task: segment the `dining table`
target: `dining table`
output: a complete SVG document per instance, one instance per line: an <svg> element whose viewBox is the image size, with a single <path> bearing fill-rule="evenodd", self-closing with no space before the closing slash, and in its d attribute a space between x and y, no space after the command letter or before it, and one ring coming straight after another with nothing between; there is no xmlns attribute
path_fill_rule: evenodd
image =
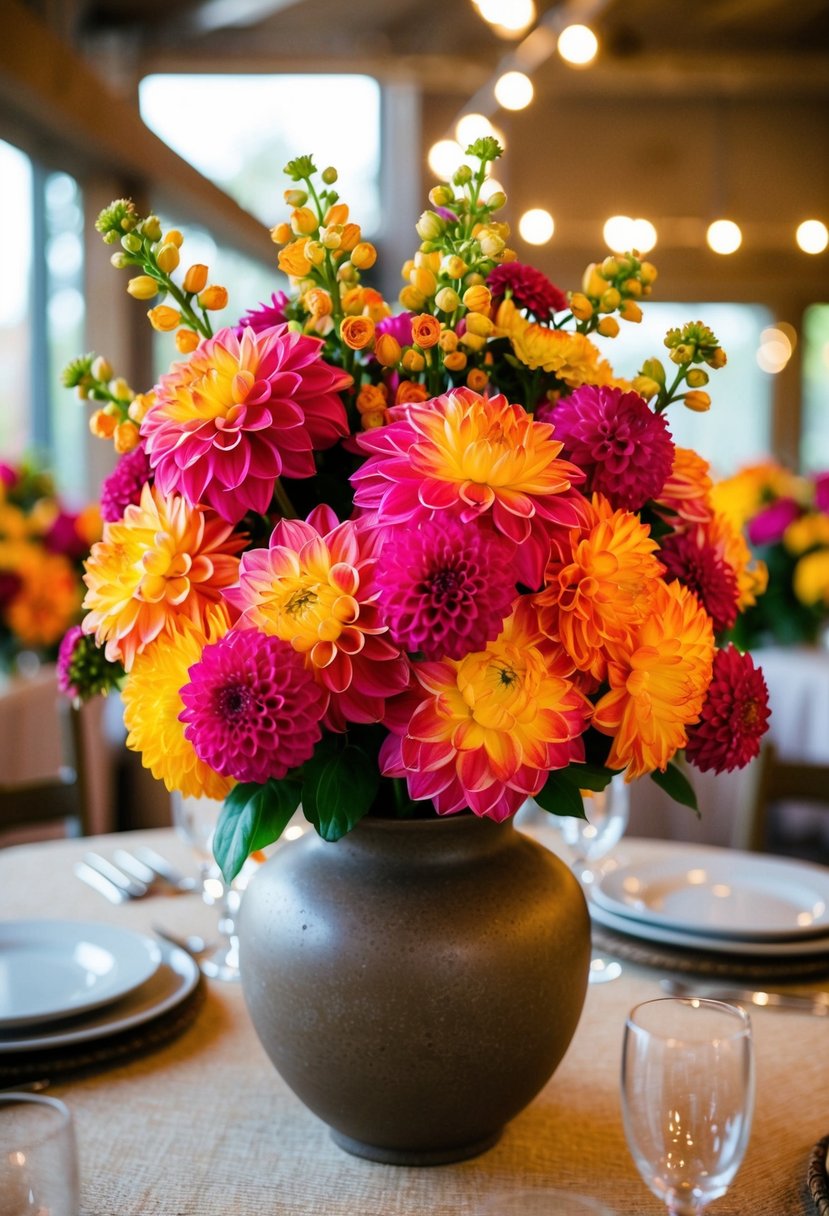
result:
<svg viewBox="0 0 829 1216"><path fill-rule="evenodd" d="M498 1210L499 1198L522 1189L549 1188L598 1200L615 1216L656 1216L666 1210L639 1176L625 1140L620 1099L620 1064L625 1017L636 1003L665 995L660 982L673 973L668 959L620 951L621 974L609 983L589 984L581 1020L561 1064L535 1099L507 1125L496 1145L475 1159L431 1168L377 1164L348 1154L334 1143L326 1126L300 1102L276 1072L255 1034L240 983L200 978L185 1017L161 1034L138 1035L129 1053L109 1059L92 1050L42 1065L47 1092L65 1101L74 1116L81 1175L81 1216L403 1216L468 1216ZM757 1079L754 1121L745 1160L726 1195L706 1209L714 1216L815 1216L816 1208L806 1175L815 1145L829 1134L829 1017L769 1008L751 1008ZM92 846L101 855L148 846L183 871L196 875L195 855L171 827L15 846L0 851L0 921L65 920L104 923L151 935L158 928L216 939L217 909L202 901L198 889L180 894L161 887L142 898L114 904L79 880L74 866ZM624 838L615 851L617 858L675 858L692 844ZM829 987L829 954L783 984L788 990L810 993ZM0 1051L0 1086L15 1087L14 1067L26 1060ZM556 1018L556 1008L539 1009L539 1017Z"/></svg>

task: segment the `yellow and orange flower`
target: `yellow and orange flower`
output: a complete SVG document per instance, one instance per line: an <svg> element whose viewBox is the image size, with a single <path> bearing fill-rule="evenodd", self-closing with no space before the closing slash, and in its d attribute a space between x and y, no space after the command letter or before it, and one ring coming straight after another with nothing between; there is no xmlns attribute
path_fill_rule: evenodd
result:
<svg viewBox="0 0 829 1216"><path fill-rule="evenodd" d="M613 770L625 769L629 781L657 769L664 771L674 755L687 742L687 727L698 719L711 680L715 650L712 623L692 592L677 581L657 584L651 613L626 644L616 649L607 668L610 690L596 704L591 724L613 740L606 763Z"/></svg>
<svg viewBox="0 0 829 1216"><path fill-rule="evenodd" d="M80 610L82 588L70 561L63 555L46 552L34 544L24 544L17 547L17 557L12 567L21 581L19 589L6 610L6 623L23 647L39 650L55 646L68 628L77 618Z"/></svg>
<svg viewBox="0 0 829 1216"><path fill-rule="evenodd" d="M571 387L576 388L583 384L606 385L617 383L610 364L601 358L597 347L583 334L552 329L527 320L518 310L509 298L501 303L496 316L497 329L500 334L509 338L518 359L531 369L540 369L553 374Z"/></svg>
<svg viewBox="0 0 829 1216"><path fill-rule="evenodd" d="M711 500L712 482L709 463L691 449L675 446L672 471L664 484L657 502L688 523L705 523L711 518L713 511Z"/></svg>
<svg viewBox="0 0 829 1216"><path fill-rule="evenodd" d="M235 581L239 566L238 554L246 541L213 512L198 506L192 508L179 496L164 497L156 488L145 484L139 504L128 506L123 520L105 525L103 539L94 546L87 561L84 631L94 636L111 661L120 660L129 672L136 657L164 632L170 632L178 618L186 617L202 628L209 608L219 602L222 590Z"/></svg>

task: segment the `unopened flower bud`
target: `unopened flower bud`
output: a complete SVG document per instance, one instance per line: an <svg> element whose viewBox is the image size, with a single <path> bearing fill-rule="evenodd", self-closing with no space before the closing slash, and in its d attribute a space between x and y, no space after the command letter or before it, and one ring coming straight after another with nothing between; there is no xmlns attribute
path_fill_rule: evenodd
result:
<svg viewBox="0 0 829 1216"><path fill-rule="evenodd" d="M318 266L322 264L325 259L325 249L319 241L313 240L309 240L306 244L304 250L305 258L311 265Z"/></svg>
<svg viewBox="0 0 829 1216"><path fill-rule="evenodd" d="M594 310L593 306L591 302L583 292L575 292L571 294L569 302L571 311L576 320L581 321L587 321L593 316Z"/></svg>
<svg viewBox="0 0 829 1216"><path fill-rule="evenodd" d="M455 185L464 186L468 184L472 179L472 170L470 166L463 164L456 171L452 179Z"/></svg>
<svg viewBox="0 0 829 1216"><path fill-rule="evenodd" d="M183 279L183 288L186 294L196 294L203 290L207 283L208 267L203 264L196 263L189 267Z"/></svg>
<svg viewBox="0 0 829 1216"><path fill-rule="evenodd" d="M409 284L402 289L398 297L400 303L405 310L413 312L422 312L426 303L425 297L413 286Z"/></svg>
<svg viewBox="0 0 829 1216"><path fill-rule="evenodd" d="M459 255L451 254L443 258L440 264L440 270L445 276L456 279L462 279L468 270L468 266Z"/></svg>
<svg viewBox="0 0 829 1216"><path fill-rule="evenodd" d="M417 232L422 241L433 241L439 239L443 234L446 228L446 221L434 211L426 210L421 215L415 226Z"/></svg>
<svg viewBox="0 0 829 1216"><path fill-rule="evenodd" d="M360 270L365 270L374 265L377 259L377 251L374 245L368 242L359 242L351 252L351 262Z"/></svg>
<svg viewBox="0 0 829 1216"><path fill-rule="evenodd" d="M686 382L690 389L695 389L703 388L709 381L709 375L701 368L691 368L686 375Z"/></svg>
<svg viewBox="0 0 829 1216"><path fill-rule="evenodd" d="M339 249L342 241L342 232L339 226L334 227L324 227L319 229L319 239L322 245L326 250L333 251Z"/></svg>
<svg viewBox="0 0 829 1216"><path fill-rule="evenodd" d="M660 386L653 378L640 374L633 378L632 384L633 390L639 394L645 401L649 401L654 397L658 395L660 391Z"/></svg>
<svg viewBox="0 0 829 1216"><path fill-rule="evenodd" d="M337 203L330 206L326 212L324 218L324 223L326 227L337 226L343 226L348 222L349 214L349 209L347 205L343 203Z"/></svg>
<svg viewBox="0 0 829 1216"><path fill-rule="evenodd" d="M292 238L293 234L290 225L286 222L281 222L272 228L270 232L272 241L277 244L287 244Z"/></svg>
<svg viewBox="0 0 829 1216"><path fill-rule="evenodd" d="M374 350L375 356L380 364L387 367L396 367L401 358L402 350L399 342L389 333L383 333L377 337Z"/></svg>
<svg viewBox="0 0 829 1216"><path fill-rule="evenodd" d="M437 281L434 273L430 270L423 267L415 266L410 276L410 283L427 299L433 296L437 289Z"/></svg>
<svg viewBox="0 0 829 1216"><path fill-rule="evenodd" d="M442 329L438 344L441 349L447 353L455 351L458 346L458 336L452 329Z"/></svg>
<svg viewBox="0 0 829 1216"><path fill-rule="evenodd" d="M442 183L435 186L429 191L428 198L433 207L449 207L454 201L454 192L450 184Z"/></svg>
<svg viewBox="0 0 829 1216"><path fill-rule="evenodd" d="M111 395L118 401L130 401L134 395L129 385L123 377L117 377L109 381L108 388Z"/></svg>
<svg viewBox="0 0 829 1216"><path fill-rule="evenodd" d="M485 338L467 329L458 341L469 351L477 353L484 349L486 342Z"/></svg>
<svg viewBox="0 0 829 1216"><path fill-rule="evenodd" d="M199 344L199 337L196 332L186 327L182 327L176 331L175 338L175 344L180 353L185 354L192 352Z"/></svg>
<svg viewBox="0 0 829 1216"><path fill-rule="evenodd" d="M303 207L307 201L308 197L307 191L303 189L293 188L289 188L284 191L283 196L285 203L292 208L296 208Z"/></svg>
<svg viewBox="0 0 829 1216"><path fill-rule="evenodd" d="M132 263L126 253L119 251L111 255L110 261L112 266L117 269L121 269L126 267Z"/></svg>
<svg viewBox="0 0 829 1216"><path fill-rule="evenodd" d="M419 250L415 253L414 260L414 266L428 270L435 274L439 273L441 264L441 256L440 252L436 250L430 251Z"/></svg>
<svg viewBox="0 0 829 1216"><path fill-rule="evenodd" d="M163 243L171 243L180 248L184 240L183 234L178 229L172 229L163 236Z"/></svg>
<svg viewBox="0 0 829 1216"><path fill-rule="evenodd" d="M338 179L338 173L335 167L329 166L322 171L321 175L323 182L327 185L333 185Z"/></svg>
<svg viewBox="0 0 829 1216"><path fill-rule="evenodd" d="M507 195L502 191L496 191L491 194L487 200L487 206L493 211L501 210L507 201Z"/></svg>
<svg viewBox="0 0 829 1216"><path fill-rule="evenodd" d="M213 311L220 310L226 307L228 302L228 292L226 288L220 285L209 285L200 292L197 298L200 306L204 309Z"/></svg>
<svg viewBox="0 0 829 1216"><path fill-rule="evenodd" d="M401 364L402 368L407 372L412 374L416 374L422 371L425 366L425 360L423 355L419 352L412 349L407 349L402 353Z"/></svg>
<svg viewBox="0 0 829 1216"><path fill-rule="evenodd" d="M301 236L308 236L315 232L319 226L317 218L313 211L307 207L300 206L293 210L290 217L290 226L294 235Z"/></svg>
<svg viewBox="0 0 829 1216"><path fill-rule="evenodd" d="M113 370L108 360L99 355L93 362L91 366L91 373L94 379L103 382L110 380L113 374Z"/></svg>
<svg viewBox="0 0 829 1216"><path fill-rule="evenodd" d="M121 454L129 452L135 449L138 445L140 437L139 430L135 423L129 420L125 420L116 426L113 437L115 451Z"/></svg>
<svg viewBox="0 0 829 1216"><path fill-rule="evenodd" d="M466 328L468 333L472 333L483 338L489 337L495 328L494 323L491 319L488 313L474 312L470 312L466 318Z"/></svg>
<svg viewBox="0 0 829 1216"><path fill-rule="evenodd" d="M671 349L669 357L675 363L679 365L690 363L693 359L696 352L693 345L685 343L679 343Z"/></svg>
<svg viewBox="0 0 829 1216"><path fill-rule="evenodd" d="M160 240L162 233L161 223L158 217L154 215L150 215L142 223L139 230L143 236L152 242L156 242Z"/></svg>
<svg viewBox="0 0 829 1216"><path fill-rule="evenodd" d="M489 382L489 376L483 369L477 368L473 368L468 373L466 379L467 386L474 391L479 393L483 392Z"/></svg>
<svg viewBox="0 0 829 1216"><path fill-rule="evenodd" d="M156 260L159 267L165 274L170 274L178 267L180 260L179 248L171 242L167 242L160 247L156 256Z"/></svg>
<svg viewBox="0 0 829 1216"><path fill-rule="evenodd" d="M135 424L139 426L148 411L154 400L154 394L150 393L148 394L137 394L128 407L128 416ZM180 333L185 331L179 331L176 335L176 343L178 346L178 337Z"/></svg>
<svg viewBox="0 0 829 1216"><path fill-rule="evenodd" d="M620 272L620 265L618 260L614 256L610 255L603 260L600 269L600 273L606 280L610 280L617 276Z"/></svg>
<svg viewBox="0 0 829 1216"><path fill-rule="evenodd" d="M140 252L143 247L141 239L137 234L131 232L126 234L122 237L120 242L122 247L126 252L135 254Z"/></svg>
<svg viewBox="0 0 829 1216"><path fill-rule="evenodd" d="M345 223L342 228L340 246L343 251L351 253L361 242L361 230L359 225L352 223Z"/></svg>
<svg viewBox="0 0 829 1216"><path fill-rule="evenodd" d="M403 264L401 268L401 276L404 281L409 282L411 272L414 268L415 262L411 259L407 259Z"/></svg>
<svg viewBox="0 0 829 1216"><path fill-rule="evenodd" d="M443 287L435 294L435 305L442 311L448 313L454 312L461 305L461 300L458 294L453 288L447 287Z"/></svg>
<svg viewBox="0 0 829 1216"><path fill-rule="evenodd" d="M605 290L607 286L607 282L604 277L600 274L595 264L590 263L585 270L582 281L582 288L585 295L591 298L598 299Z"/></svg>
<svg viewBox="0 0 829 1216"><path fill-rule="evenodd" d="M727 361L726 353L722 347L716 347L705 359L706 364L715 369L719 369L726 365Z"/></svg>
<svg viewBox="0 0 829 1216"><path fill-rule="evenodd" d="M599 309L601 312L610 313L614 311L619 307L622 298L620 293L615 287L609 287L602 294L599 301Z"/></svg>
<svg viewBox="0 0 829 1216"><path fill-rule="evenodd" d="M656 268L651 262L643 261L640 266L640 277L643 284L650 287L656 279L658 273Z"/></svg>
<svg viewBox="0 0 829 1216"><path fill-rule="evenodd" d="M631 299L624 299L619 308L619 314L622 319L629 322L636 323L641 322L643 315L642 310L636 302Z"/></svg>
<svg viewBox="0 0 829 1216"><path fill-rule="evenodd" d="M462 371L466 366L468 361L465 353L459 350L446 353L444 359L444 365L448 371Z"/></svg>
<svg viewBox="0 0 829 1216"><path fill-rule="evenodd" d="M339 282L344 283L354 283L358 281L358 272L349 260L342 263L342 265L338 268L336 277Z"/></svg>
<svg viewBox="0 0 829 1216"><path fill-rule="evenodd" d="M643 291L642 283L638 279L632 278L627 278L623 284L622 289L626 295L636 299L641 298Z"/></svg>
<svg viewBox="0 0 829 1216"><path fill-rule="evenodd" d="M711 403L710 395L704 391L694 390L684 394L682 399L685 406L694 412L706 412L710 409Z"/></svg>
<svg viewBox="0 0 829 1216"><path fill-rule="evenodd" d="M506 246L505 240L495 232L488 228L483 229L478 238L482 253L486 257L493 258L497 257L502 253Z"/></svg>
<svg viewBox="0 0 829 1216"><path fill-rule="evenodd" d="M139 275L129 280L127 286L128 293L134 298L142 300L147 300L158 294L160 287L157 281L149 275Z"/></svg>
<svg viewBox="0 0 829 1216"><path fill-rule="evenodd" d="M644 361L641 370L641 374L654 380L659 387L664 387L666 379L664 367L660 360L653 358L649 358Z"/></svg>
<svg viewBox="0 0 829 1216"><path fill-rule="evenodd" d="M469 286L464 293L462 299L463 304L470 312L477 313L488 313L491 307L492 298L490 289L483 284Z"/></svg>
<svg viewBox="0 0 829 1216"><path fill-rule="evenodd" d="M111 438L117 425L117 419L107 413L103 410L99 409L90 416L89 423L89 427L92 434L99 438L107 439Z"/></svg>
<svg viewBox="0 0 829 1216"><path fill-rule="evenodd" d="M153 328L157 331L162 332L168 332L177 328L181 322L181 314L177 309L164 305L160 305L148 311L147 315Z"/></svg>
<svg viewBox="0 0 829 1216"><path fill-rule="evenodd" d="M615 317L609 316L603 316L597 325L597 332L605 337L614 338L618 336L620 329L619 324Z"/></svg>

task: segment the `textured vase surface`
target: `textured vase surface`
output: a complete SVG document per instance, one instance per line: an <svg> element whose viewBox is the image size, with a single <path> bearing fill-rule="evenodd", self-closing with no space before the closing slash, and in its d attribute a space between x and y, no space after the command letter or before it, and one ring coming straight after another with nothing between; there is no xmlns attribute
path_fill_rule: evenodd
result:
<svg viewBox="0 0 829 1216"><path fill-rule="evenodd" d="M436 1164L475 1156L496 1142L505 1124L529 1103L552 1076L576 1029L585 997L590 955L589 919L582 891L566 864L512 826L464 815L437 820L365 819L337 843L326 843L312 831L276 851L252 881L242 904L240 929L242 986L256 1032L280 1075L311 1111L329 1125L334 1139L350 1152L373 1160L401 1164Z"/></svg>

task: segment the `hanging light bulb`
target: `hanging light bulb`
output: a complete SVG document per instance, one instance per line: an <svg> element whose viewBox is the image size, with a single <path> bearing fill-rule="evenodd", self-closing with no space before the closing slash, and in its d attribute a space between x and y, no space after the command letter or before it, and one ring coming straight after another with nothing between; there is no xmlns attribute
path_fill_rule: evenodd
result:
<svg viewBox="0 0 829 1216"><path fill-rule="evenodd" d="M494 91L496 99L503 108L514 111L526 108L532 100L534 93L534 88L531 79L523 73L518 71L507 71L495 82Z"/></svg>
<svg viewBox="0 0 829 1216"><path fill-rule="evenodd" d="M724 255L731 254L739 248L742 241L742 234L738 225L732 221L724 219L713 221L708 227L706 236L707 242L712 251Z"/></svg>
<svg viewBox="0 0 829 1216"><path fill-rule="evenodd" d="M583 67L589 65L596 56L598 49L598 40L594 32L588 26L580 24L567 25L560 33L557 44L558 53L570 66Z"/></svg>
<svg viewBox="0 0 829 1216"><path fill-rule="evenodd" d="M801 222L796 231L796 240L799 247L802 251L811 254L818 254L824 251L829 243L829 231L824 223L818 220L812 219Z"/></svg>
<svg viewBox="0 0 829 1216"><path fill-rule="evenodd" d="M545 244L552 238L555 226L552 215L546 210L542 208L533 208L523 213L519 219L518 228L520 236L529 244L538 246Z"/></svg>
<svg viewBox="0 0 829 1216"><path fill-rule="evenodd" d="M524 32L536 20L536 9L534 0L473 0L481 16L494 28L496 33L506 38L515 38Z"/></svg>

